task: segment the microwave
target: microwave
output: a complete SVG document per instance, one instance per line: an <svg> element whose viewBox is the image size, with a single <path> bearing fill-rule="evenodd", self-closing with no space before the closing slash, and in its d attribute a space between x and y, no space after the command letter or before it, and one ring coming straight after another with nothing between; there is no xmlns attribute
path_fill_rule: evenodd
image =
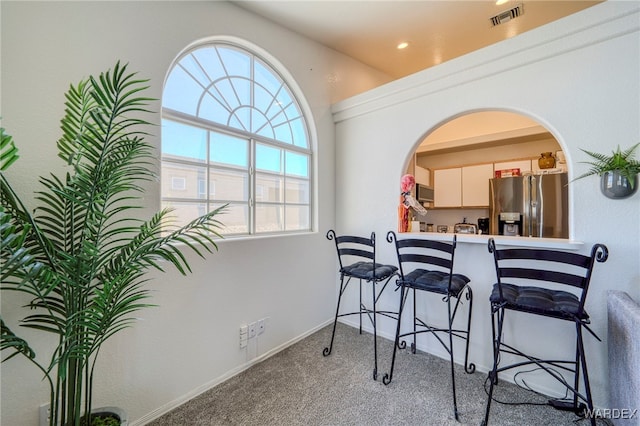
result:
<svg viewBox="0 0 640 426"><path fill-rule="evenodd" d="M433 202L434 198L434 191L433 187L419 184L416 184L416 195L415 197L418 202L422 203L429 202Z"/></svg>

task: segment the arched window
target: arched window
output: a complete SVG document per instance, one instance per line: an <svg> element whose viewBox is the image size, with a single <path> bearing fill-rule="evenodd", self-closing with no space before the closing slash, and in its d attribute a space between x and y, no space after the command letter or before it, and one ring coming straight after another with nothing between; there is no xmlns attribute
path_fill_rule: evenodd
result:
<svg viewBox="0 0 640 426"><path fill-rule="evenodd" d="M223 235L244 235L309 231L311 227L311 177L312 153L307 123L294 93L279 73L263 59L246 49L235 44L216 42L198 46L186 52L175 61L167 77L162 98L162 205L174 208L179 222L186 222L224 204L229 204L228 212L219 218L224 223Z"/></svg>

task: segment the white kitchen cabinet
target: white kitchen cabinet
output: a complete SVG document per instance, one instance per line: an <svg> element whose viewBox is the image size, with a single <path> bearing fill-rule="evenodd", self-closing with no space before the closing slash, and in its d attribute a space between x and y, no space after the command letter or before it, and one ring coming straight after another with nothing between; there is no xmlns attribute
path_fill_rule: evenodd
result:
<svg viewBox="0 0 640 426"><path fill-rule="evenodd" d="M430 186L430 170L416 165L414 175L415 173L415 180L417 184L425 185L426 186Z"/></svg>
<svg viewBox="0 0 640 426"><path fill-rule="evenodd" d="M434 207L460 207L462 204L462 168L452 168L450 169L446 169L434 170Z"/></svg>
<svg viewBox="0 0 640 426"><path fill-rule="evenodd" d="M487 207L489 204L489 181L493 176L493 164L481 164L478 165L462 167L462 206L469 207Z"/></svg>

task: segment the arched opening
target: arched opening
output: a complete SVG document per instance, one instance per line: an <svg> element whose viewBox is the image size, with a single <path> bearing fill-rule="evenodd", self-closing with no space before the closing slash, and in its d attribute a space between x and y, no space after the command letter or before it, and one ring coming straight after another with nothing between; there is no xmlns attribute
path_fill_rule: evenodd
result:
<svg viewBox="0 0 640 426"><path fill-rule="evenodd" d="M492 110L469 113L455 117L427 134L419 144L408 162L407 173L415 175L417 186L416 197L429 211L426 217L417 215L413 220L421 222L421 230L437 232L470 232L481 230L492 235L511 235L558 238L568 238L568 210L567 165L562 147L554 135L537 121L518 113ZM463 223L472 224L476 227L455 226ZM545 161L539 161L544 154Z"/></svg>

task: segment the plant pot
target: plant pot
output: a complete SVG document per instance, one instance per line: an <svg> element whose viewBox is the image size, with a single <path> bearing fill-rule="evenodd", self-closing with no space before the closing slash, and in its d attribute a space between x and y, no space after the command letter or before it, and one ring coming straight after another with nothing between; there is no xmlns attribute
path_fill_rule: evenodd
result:
<svg viewBox="0 0 640 426"><path fill-rule="evenodd" d="M601 175L601 192L607 197L613 199L621 199L629 197L635 193L638 187L638 179L636 174L634 177L633 187L630 181L618 171L609 171L611 172L606 172Z"/></svg>
<svg viewBox="0 0 640 426"><path fill-rule="evenodd" d="M120 422L119 425L122 426L128 426L129 423L127 413L122 409L118 407L109 407L102 407L91 410L92 416L109 416L118 418Z"/></svg>

